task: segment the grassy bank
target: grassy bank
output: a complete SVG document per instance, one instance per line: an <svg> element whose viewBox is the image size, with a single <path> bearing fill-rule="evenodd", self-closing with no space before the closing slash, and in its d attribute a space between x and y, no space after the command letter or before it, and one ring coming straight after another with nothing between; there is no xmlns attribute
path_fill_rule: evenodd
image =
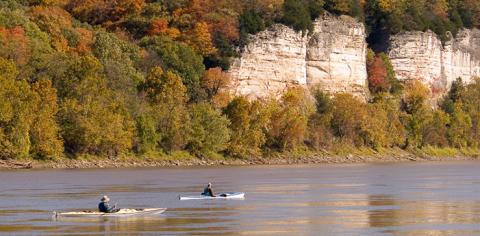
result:
<svg viewBox="0 0 480 236"><path fill-rule="evenodd" d="M177 152L170 155L158 153L153 153L143 156L125 155L114 158L87 155L74 158L62 158L54 160L33 160L29 159L11 160L0 160L0 169L31 169L54 168L118 168L141 167L157 167L190 166L259 165L283 165L306 164L375 163L442 161L480 160L480 149L463 149L426 147L421 149L405 150L395 148L375 150L364 148L360 149L352 148L346 148L338 149L334 152L325 151L319 152L313 152L305 150L298 150L294 152L282 153L271 153L262 157L253 157L246 159L227 158L222 156L217 156L206 158L197 158L192 156L186 152Z"/></svg>

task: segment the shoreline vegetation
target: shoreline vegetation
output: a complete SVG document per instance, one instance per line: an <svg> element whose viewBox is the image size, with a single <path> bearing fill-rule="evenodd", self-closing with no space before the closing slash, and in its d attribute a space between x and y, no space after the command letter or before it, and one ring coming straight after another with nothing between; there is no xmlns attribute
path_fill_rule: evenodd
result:
<svg viewBox="0 0 480 236"><path fill-rule="evenodd" d="M480 26L480 5L471 0L425 1L362 1L339 0L327 1L311 0L259 1L171 0L154 1L138 0L109 1L105 0L1 0L0 5L0 165L5 168L68 168L145 166L275 164L302 163L339 163L422 160L468 158L476 159L480 145L480 78L449 82L437 77L434 84L426 84L418 79L399 81L387 54L376 46L384 44L389 35L404 31L431 29L439 35L465 28L474 28ZM351 15L363 22L369 30L366 63L368 79L364 98L347 93L328 94L323 87L288 86L283 93L255 99L233 93L229 69L232 60L239 56L240 49L247 44L249 36L264 30L273 24L280 23L306 33L312 32L313 21L326 12L337 15Z"/></svg>
<svg viewBox="0 0 480 236"><path fill-rule="evenodd" d="M335 164L361 164L384 163L427 162L458 161L471 161L480 160L480 150L476 149L464 149L444 148L426 147L428 148L407 151L400 149L384 149L380 151L376 151L371 149L352 149L347 153L311 152L281 153L273 154L267 157L254 157L247 159L242 159L225 157L207 158L202 159L192 156L187 153L179 153L178 155L160 156L156 155L139 157L137 156L123 156L115 158L107 158L95 156L84 156L76 158L62 158L54 160L34 160L30 159L10 160L0 160L0 170L27 169L81 169L122 168L187 167L244 166L283 165Z"/></svg>

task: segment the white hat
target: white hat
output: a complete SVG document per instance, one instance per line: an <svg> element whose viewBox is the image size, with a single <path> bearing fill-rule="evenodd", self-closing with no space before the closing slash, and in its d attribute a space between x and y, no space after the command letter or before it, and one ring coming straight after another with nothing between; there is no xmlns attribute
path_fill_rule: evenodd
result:
<svg viewBox="0 0 480 236"><path fill-rule="evenodd" d="M101 202L109 202L110 200L107 195L105 195L101 198Z"/></svg>

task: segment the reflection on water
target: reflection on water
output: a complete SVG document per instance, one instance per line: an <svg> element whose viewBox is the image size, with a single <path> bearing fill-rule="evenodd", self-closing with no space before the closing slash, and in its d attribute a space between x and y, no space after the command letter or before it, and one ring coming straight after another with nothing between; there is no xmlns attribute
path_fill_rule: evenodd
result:
<svg viewBox="0 0 480 236"><path fill-rule="evenodd" d="M156 233L194 235L409 235L480 235L480 174L477 170L480 164L475 162L400 164L388 165L297 166L178 169L140 169L60 171L56 170L32 171L0 171L0 233L19 235L42 234L48 235L61 234L121 234ZM51 219L52 211L95 210L98 198L106 193L122 207L167 207L168 211L157 217L84 218L60 218L56 220ZM213 181L215 191L243 191L247 193L245 201L220 200L192 201L178 201L178 194L197 194L202 191L204 184Z"/></svg>

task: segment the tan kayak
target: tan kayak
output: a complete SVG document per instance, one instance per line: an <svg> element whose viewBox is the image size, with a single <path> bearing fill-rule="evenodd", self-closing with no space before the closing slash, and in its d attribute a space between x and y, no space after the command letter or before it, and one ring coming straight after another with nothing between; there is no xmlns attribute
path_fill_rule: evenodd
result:
<svg viewBox="0 0 480 236"><path fill-rule="evenodd" d="M154 208L136 209L132 209L124 208L126 209L121 209L117 212L111 213L106 213L95 211L91 211L69 212L54 212L54 217L121 217L136 216L140 216L155 215L163 213L168 208Z"/></svg>

